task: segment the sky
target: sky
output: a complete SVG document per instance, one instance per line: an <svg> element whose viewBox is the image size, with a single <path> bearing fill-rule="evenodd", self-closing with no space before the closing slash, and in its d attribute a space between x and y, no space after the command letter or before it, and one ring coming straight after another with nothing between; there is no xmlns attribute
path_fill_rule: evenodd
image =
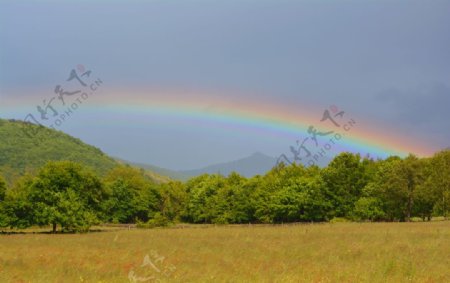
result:
<svg viewBox="0 0 450 283"><path fill-rule="evenodd" d="M450 1L325 1L268 1L264 0L214 1L0 1L0 117L29 120L61 130L101 149L108 154L131 161L152 164L171 169L185 170L237 159L258 152L277 157L283 154L293 161L292 145L301 154L324 152L330 157L341 151L350 151L382 157L392 154L404 155L410 152L423 157L450 146L450 127L448 111L450 104ZM45 120L38 110L38 106L47 111ZM331 119L322 120L327 109ZM317 131L315 136L308 130L311 126ZM81 81L71 76L72 69ZM59 94L78 91L75 95Z"/></svg>

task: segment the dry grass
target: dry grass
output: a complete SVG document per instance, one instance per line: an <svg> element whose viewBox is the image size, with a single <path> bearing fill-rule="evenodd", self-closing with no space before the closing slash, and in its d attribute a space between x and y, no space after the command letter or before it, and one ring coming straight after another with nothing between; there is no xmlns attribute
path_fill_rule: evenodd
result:
<svg viewBox="0 0 450 283"><path fill-rule="evenodd" d="M193 227L181 229L127 230L114 230L110 228L104 232L65 235L29 234L0 235L0 282L130 282L129 275L139 282L191 282L450 282L450 222L426 223L369 223L365 224L347 223L282 226L226 226L201 229Z"/></svg>

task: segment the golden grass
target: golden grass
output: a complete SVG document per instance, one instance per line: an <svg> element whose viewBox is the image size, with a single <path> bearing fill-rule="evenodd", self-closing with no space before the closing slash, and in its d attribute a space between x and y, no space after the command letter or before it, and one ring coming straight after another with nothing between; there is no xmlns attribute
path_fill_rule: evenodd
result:
<svg viewBox="0 0 450 283"><path fill-rule="evenodd" d="M210 226L204 229L192 227L181 229L127 230L114 230L85 234L24 234L0 235L0 282L130 282L129 277L136 282L450 282L450 221L425 223L347 223L282 226Z"/></svg>

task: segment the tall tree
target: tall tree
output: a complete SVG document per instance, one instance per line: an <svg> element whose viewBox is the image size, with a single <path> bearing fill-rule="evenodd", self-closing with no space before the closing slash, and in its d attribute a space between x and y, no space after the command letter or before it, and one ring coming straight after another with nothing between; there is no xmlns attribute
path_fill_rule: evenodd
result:
<svg viewBox="0 0 450 283"><path fill-rule="evenodd" d="M414 202L417 197L417 190L423 182L423 165L419 159L411 154L403 159L392 158L385 160L380 168L378 179L378 188L377 193L383 201L388 218L391 220L397 219L403 221L410 221L413 210Z"/></svg>
<svg viewBox="0 0 450 283"><path fill-rule="evenodd" d="M187 202L186 209L183 215L183 219L195 223L212 223L213 219L217 216L217 208L218 208L214 199L220 188L226 187L226 181L224 177L220 175L212 175L204 174L188 181L186 185L186 189L189 195Z"/></svg>
<svg viewBox="0 0 450 283"><path fill-rule="evenodd" d="M159 210L163 216L169 221L180 221L183 210L184 211L187 198L188 197L184 186L181 182L170 182L165 184L161 184L159 188L160 199L159 206Z"/></svg>
<svg viewBox="0 0 450 283"><path fill-rule="evenodd" d="M128 166L120 166L111 170L104 179L104 181L109 197L104 205L107 212L109 221L124 223L133 223L136 221L147 222L158 210L159 194L156 189L156 186L144 174L141 170Z"/></svg>
<svg viewBox="0 0 450 283"><path fill-rule="evenodd" d="M330 198L333 203L334 209L334 213L336 217L346 217L350 215L354 207L356 201L361 197L362 189L367 185L369 177L367 169L368 164L363 162L360 155L344 152L335 157L327 167L322 172L322 177L326 187L331 194Z"/></svg>
<svg viewBox="0 0 450 283"><path fill-rule="evenodd" d="M7 193L4 199L0 204L0 227L21 228L25 228L30 227L33 223L33 205L28 201L28 197L30 186L33 180L33 176L26 174L17 180L15 184Z"/></svg>
<svg viewBox="0 0 450 283"><path fill-rule="evenodd" d="M92 171L76 163L68 161L60 161L58 162L49 162L43 167L29 185L27 199L33 205L32 216L32 223L42 226L51 224L53 227L52 231L56 233L57 225L61 225L62 230L75 231L86 231L89 226L96 223L101 215L101 204L106 195L101 182Z"/></svg>
<svg viewBox="0 0 450 283"><path fill-rule="evenodd" d="M248 210L248 199L245 194L245 189L242 187L245 182L245 178L234 172L226 178L224 178L223 183L218 183L217 190L214 195L213 195L207 200L208 206L211 210L211 222L219 224L238 223L244 223L249 221Z"/></svg>
<svg viewBox="0 0 450 283"><path fill-rule="evenodd" d="M0 202L4 200L6 193L6 183L3 178L4 177L0 176Z"/></svg>
<svg viewBox="0 0 450 283"><path fill-rule="evenodd" d="M397 166L394 171L400 179L401 177L398 189L403 189L406 197L406 221L410 222L414 204L415 194L417 189L420 185L423 180L422 165L419 159L411 154L401 162Z"/></svg>
<svg viewBox="0 0 450 283"><path fill-rule="evenodd" d="M429 160L429 164L427 172L427 177L424 186L429 189L429 194L431 194L435 201L434 204L434 210L436 214L448 217L450 212L450 148L437 153Z"/></svg>

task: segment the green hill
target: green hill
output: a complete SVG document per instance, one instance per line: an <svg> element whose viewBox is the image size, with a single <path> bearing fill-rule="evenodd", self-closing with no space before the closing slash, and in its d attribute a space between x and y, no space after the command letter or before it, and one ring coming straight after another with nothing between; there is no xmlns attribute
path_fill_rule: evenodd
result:
<svg viewBox="0 0 450 283"><path fill-rule="evenodd" d="M6 179L10 183L27 172L33 173L36 169L42 167L47 161L67 160L74 161L90 167L101 176L114 167L121 163L105 154L99 149L93 146L85 144L79 139L75 138L60 131L16 120L8 120L0 119L0 172ZM164 182L169 180L169 178L161 176L155 173L145 170L146 175L156 182Z"/></svg>

